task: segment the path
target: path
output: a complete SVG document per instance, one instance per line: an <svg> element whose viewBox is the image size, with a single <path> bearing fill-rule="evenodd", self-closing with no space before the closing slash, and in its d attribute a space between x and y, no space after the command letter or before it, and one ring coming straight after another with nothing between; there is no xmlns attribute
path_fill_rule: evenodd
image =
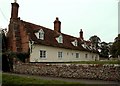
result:
<svg viewBox="0 0 120 86"><path fill-rule="evenodd" d="M110 86L120 86L120 82L110 81L96 80L80 79L75 79L65 78L51 77L45 76L31 75L22 74L8 73L2 73L5 74L14 75L18 76L27 77L31 77L39 79L48 80L57 80L69 82L80 82L82 84L101 84L107 86L105 85Z"/></svg>

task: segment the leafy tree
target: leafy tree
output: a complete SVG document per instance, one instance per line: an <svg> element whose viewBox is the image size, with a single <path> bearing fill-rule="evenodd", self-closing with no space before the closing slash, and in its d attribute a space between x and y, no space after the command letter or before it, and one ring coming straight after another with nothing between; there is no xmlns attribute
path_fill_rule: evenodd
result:
<svg viewBox="0 0 120 86"><path fill-rule="evenodd" d="M101 42L101 40L98 36L94 35L95 36L92 36L88 39L91 41L92 45L92 47L93 47L97 50L98 50L100 42Z"/></svg>
<svg viewBox="0 0 120 86"><path fill-rule="evenodd" d="M7 42L5 34L6 29L2 29L0 32L0 36L1 42L0 43L2 47L0 49L3 49L0 51L5 52L6 52L7 46L6 42L7 44Z"/></svg>
<svg viewBox="0 0 120 86"><path fill-rule="evenodd" d="M105 57L108 58L109 54L109 44L105 42L101 42L100 45L100 50L101 48L100 55L101 57Z"/></svg>
<svg viewBox="0 0 120 86"><path fill-rule="evenodd" d="M113 57L117 57L120 56L120 35L119 33L118 37L116 37L114 42L110 49L110 52Z"/></svg>

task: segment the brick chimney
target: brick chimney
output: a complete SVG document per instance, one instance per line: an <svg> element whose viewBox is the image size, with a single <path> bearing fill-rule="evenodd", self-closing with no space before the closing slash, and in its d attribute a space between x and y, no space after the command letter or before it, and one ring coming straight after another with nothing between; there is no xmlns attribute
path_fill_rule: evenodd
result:
<svg viewBox="0 0 120 86"><path fill-rule="evenodd" d="M14 3L11 3L12 7L11 12L11 19L17 19L18 17L18 13L19 5L16 1L16 0L15 1Z"/></svg>
<svg viewBox="0 0 120 86"><path fill-rule="evenodd" d="M61 34L61 22L60 22L58 17L56 17L56 20L54 22L54 31L60 32Z"/></svg>
<svg viewBox="0 0 120 86"><path fill-rule="evenodd" d="M82 39L84 39L83 36L83 32L81 28L80 33L80 39L84 40Z"/></svg>

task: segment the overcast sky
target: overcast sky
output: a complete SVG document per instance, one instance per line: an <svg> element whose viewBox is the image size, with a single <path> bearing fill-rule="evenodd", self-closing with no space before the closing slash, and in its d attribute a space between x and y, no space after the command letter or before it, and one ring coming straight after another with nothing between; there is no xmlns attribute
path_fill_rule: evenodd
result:
<svg viewBox="0 0 120 86"><path fill-rule="evenodd" d="M35 24L44 26L48 28L53 29L53 23L56 17L59 17L59 19L61 22L61 29L62 33L68 34L77 37L79 37L79 33L80 29L83 29L84 35L84 39L87 40L91 37L91 36L96 35L101 38L101 40L106 42L110 42L114 41L114 39L118 34L118 1L116 0L17 0L17 1L19 4L19 16L21 19L22 20L33 23ZM4 28L7 27L8 27L9 21L11 14L11 3L15 1L13 0L0 0L0 27Z"/></svg>

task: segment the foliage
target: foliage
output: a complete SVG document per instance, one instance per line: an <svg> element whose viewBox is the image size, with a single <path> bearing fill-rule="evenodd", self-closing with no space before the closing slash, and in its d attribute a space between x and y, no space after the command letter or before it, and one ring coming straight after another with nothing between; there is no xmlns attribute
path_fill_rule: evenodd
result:
<svg viewBox="0 0 120 86"><path fill-rule="evenodd" d="M29 53L20 53L10 52L9 51L8 56L10 59L16 58L16 59L21 61L24 62L25 62L25 59L29 57Z"/></svg>
<svg viewBox="0 0 120 86"><path fill-rule="evenodd" d="M7 42L5 34L5 29L2 29L0 32L0 49L3 49L0 51L5 52L7 48L7 45L6 42L7 44L6 40Z"/></svg>
<svg viewBox="0 0 120 86"><path fill-rule="evenodd" d="M101 42L100 45L100 50L101 48L100 55L101 57L105 57L108 58L109 54L109 44L105 42Z"/></svg>
<svg viewBox="0 0 120 86"><path fill-rule="evenodd" d="M29 57L29 54L27 53L17 53L17 57L20 61L25 62L25 59Z"/></svg>
<svg viewBox="0 0 120 86"><path fill-rule="evenodd" d="M98 36L94 35L95 36L92 36L88 39L91 41L92 45L92 47L96 48L97 50L99 48L99 44L101 41L101 40Z"/></svg>
<svg viewBox="0 0 120 86"><path fill-rule="evenodd" d="M119 33L118 37L116 37L114 42L110 49L110 52L113 57L117 57L120 56L120 35Z"/></svg>

